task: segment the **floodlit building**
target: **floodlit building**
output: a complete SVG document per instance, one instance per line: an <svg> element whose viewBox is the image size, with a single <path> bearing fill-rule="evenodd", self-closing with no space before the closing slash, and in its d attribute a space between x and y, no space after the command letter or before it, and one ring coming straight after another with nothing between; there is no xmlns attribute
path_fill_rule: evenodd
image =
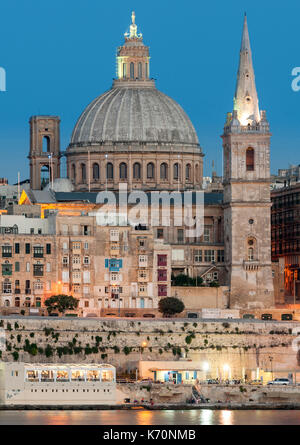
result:
<svg viewBox="0 0 300 445"><path fill-rule="evenodd" d="M9 405L95 405L112 405L116 403L116 371L114 366L107 364L42 364L10 363L2 362L0 365L0 404Z"/></svg>

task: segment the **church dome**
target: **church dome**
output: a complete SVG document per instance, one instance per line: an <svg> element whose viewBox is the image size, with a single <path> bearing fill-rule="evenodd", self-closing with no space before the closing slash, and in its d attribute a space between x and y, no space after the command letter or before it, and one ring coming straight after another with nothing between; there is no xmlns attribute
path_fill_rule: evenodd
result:
<svg viewBox="0 0 300 445"><path fill-rule="evenodd" d="M70 147L77 145L89 145L97 143L110 142L128 143L135 142L189 144L199 144L196 132L188 116L177 102L155 88L154 82L133 81L123 82L115 81L113 88L96 98L82 113L73 131Z"/></svg>

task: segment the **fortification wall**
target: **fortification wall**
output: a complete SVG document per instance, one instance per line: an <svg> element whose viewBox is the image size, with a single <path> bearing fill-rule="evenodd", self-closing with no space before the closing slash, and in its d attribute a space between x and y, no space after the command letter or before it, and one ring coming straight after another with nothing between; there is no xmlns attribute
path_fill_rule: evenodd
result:
<svg viewBox="0 0 300 445"><path fill-rule="evenodd" d="M207 361L210 366L210 373L213 377L220 372L226 363L230 366L232 379L235 375L240 378L241 369L253 370L260 368L274 372L300 371L299 355L292 345L296 338L295 332L300 326L299 322L259 322L228 320L199 322L176 319L145 320L109 319L61 319L26 317L1 317L0 326L5 329L6 345L0 357L3 361L16 361L38 363L95 363L106 362L115 365L118 371L135 371L140 360L178 360L182 357L198 362Z"/></svg>

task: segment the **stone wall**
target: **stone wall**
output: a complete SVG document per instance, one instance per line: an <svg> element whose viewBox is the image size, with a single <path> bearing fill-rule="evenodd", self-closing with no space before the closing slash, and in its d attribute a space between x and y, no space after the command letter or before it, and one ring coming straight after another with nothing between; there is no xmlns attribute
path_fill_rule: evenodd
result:
<svg viewBox="0 0 300 445"><path fill-rule="evenodd" d="M297 351L291 346L296 337L292 332L293 328L300 331L300 322L258 322L229 320L196 322L177 319L134 320L120 319L59 319L27 317L1 317L0 326L5 329L6 347L1 353L3 361L15 361L38 363L96 363L105 362L115 365L118 371L136 371L139 360L178 360L183 357L196 362L208 361L210 368L209 374L213 377L221 373L225 363L231 367L231 378L241 377L242 369L253 371L259 368L275 373L280 372L300 371Z"/></svg>
<svg viewBox="0 0 300 445"><path fill-rule="evenodd" d="M229 303L229 288L225 286L215 287L201 287L179 286L171 286L171 292L172 296L179 298L183 301L186 311L198 311L203 308L217 308L224 309L228 307Z"/></svg>

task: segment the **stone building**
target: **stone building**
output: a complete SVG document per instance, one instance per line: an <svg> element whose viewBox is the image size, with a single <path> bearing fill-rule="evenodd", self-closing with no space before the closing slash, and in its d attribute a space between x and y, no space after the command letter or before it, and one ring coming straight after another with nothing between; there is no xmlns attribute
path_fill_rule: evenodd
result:
<svg viewBox="0 0 300 445"><path fill-rule="evenodd" d="M124 260L124 271L128 284L118 285L125 290L122 303L130 306L155 305L159 296L155 262L156 255L168 254L168 276L182 274L201 278L206 285L215 282L230 288L230 308L272 307L274 303L270 241L270 131L265 111L259 109L246 16L244 23L233 112L227 114L223 135L224 164L223 187L220 180L215 180L216 186L203 191L203 154L195 129L183 109L172 99L156 89L154 80L150 78L150 62L149 49L138 32L134 13L129 34L125 34L125 43L117 50L117 76L110 90L99 96L83 111L74 128L67 151L60 151L59 132L59 118L55 116L33 116L30 121L31 137L30 141L31 190L22 192L20 204L26 206L40 206L42 218L56 211L61 218L66 217L65 226L79 226L92 218L91 212L99 210L98 192L114 192L118 198L119 185L126 186L128 192L143 191L149 196L153 192L180 192L180 200L187 191L203 193L204 212L201 222L202 231L192 236L187 236L186 225L175 224L175 216L170 216L168 225L148 223L149 255L153 269L148 274L147 294L143 295L134 268L138 268L136 245L137 232L127 225L119 230L120 238L128 243L128 251L119 252L118 260ZM88 308L93 310L106 305L105 289L109 287L111 299L113 294L110 281L102 268L104 260L115 260L109 245L110 233L108 228L98 227L93 221L90 234L72 234L71 242L88 242L92 250L89 254L93 271L90 276L92 288L82 281L83 287L75 287L83 296L84 305L90 304L92 300L85 295L92 295L93 304ZM73 261L73 248L69 241L70 233L64 234L60 226L56 235L59 255L63 255L64 245L69 253L69 260ZM67 178L60 178L60 159L66 155ZM83 277L87 275L88 264L81 263ZM198 207L193 200L192 208L194 216ZM80 276L73 272L73 263L69 276ZM79 249L84 259L84 250L82 243ZM58 259L59 266L64 257ZM79 218L81 223L72 222Z"/></svg>

